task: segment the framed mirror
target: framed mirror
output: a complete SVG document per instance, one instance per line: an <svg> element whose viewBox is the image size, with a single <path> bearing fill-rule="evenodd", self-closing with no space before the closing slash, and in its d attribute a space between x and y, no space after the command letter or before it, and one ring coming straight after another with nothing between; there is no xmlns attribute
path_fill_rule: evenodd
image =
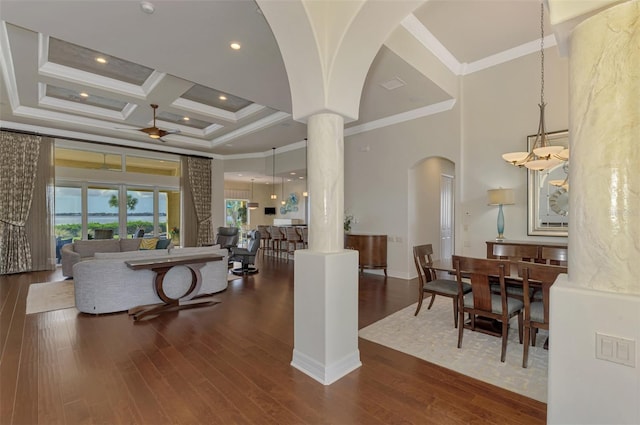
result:
<svg viewBox="0 0 640 425"><path fill-rule="evenodd" d="M537 236L551 236L568 237L569 210L568 175L569 160L548 170L540 171L528 170L528 235ZM546 133L550 145L559 145L569 148L568 130ZM527 139L527 151L531 151L537 135L529 135ZM556 185L550 184L555 181Z"/></svg>

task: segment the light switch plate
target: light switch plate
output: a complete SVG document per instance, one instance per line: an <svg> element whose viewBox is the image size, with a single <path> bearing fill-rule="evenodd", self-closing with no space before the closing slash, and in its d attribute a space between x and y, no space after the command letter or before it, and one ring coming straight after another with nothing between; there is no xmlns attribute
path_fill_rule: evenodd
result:
<svg viewBox="0 0 640 425"><path fill-rule="evenodd" d="M621 364L632 367L635 367L636 357L636 341L634 340L616 337L609 335L598 333L596 333L596 358Z"/></svg>

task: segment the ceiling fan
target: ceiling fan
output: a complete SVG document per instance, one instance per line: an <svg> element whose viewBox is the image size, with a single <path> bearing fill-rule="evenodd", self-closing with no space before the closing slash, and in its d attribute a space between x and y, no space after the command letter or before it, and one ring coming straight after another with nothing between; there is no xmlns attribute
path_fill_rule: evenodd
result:
<svg viewBox="0 0 640 425"><path fill-rule="evenodd" d="M156 126L156 111L159 105L155 104L150 105L153 110L153 126L145 128L137 129L139 131L146 133L150 138L155 139L159 139L163 142L162 138L167 135L172 134L176 134L180 133L180 129L165 130L161 129Z"/></svg>

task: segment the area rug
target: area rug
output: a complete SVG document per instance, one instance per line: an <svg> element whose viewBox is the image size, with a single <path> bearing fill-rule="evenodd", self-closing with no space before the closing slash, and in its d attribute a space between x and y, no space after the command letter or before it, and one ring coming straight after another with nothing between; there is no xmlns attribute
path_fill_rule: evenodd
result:
<svg viewBox="0 0 640 425"><path fill-rule="evenodd" d="M501 338L465 329L461 349L457 348L458 331L453 326L452 302L449 298L437 297L432 309L427 311L428 301L426 298L418 317L414 316L417 303L395 313L359 331L360 337L483 381L546 403L547 399L547 381L548 351L542 349L548 333L541 330L536 339L536 347L530 347L528 368L522 368L523 346L518 342L517 317L511 323L505 363L500 362Z"/></svg>
<svg viewBox="0 0 640 425"><path fill-rule="evenodd" d="M39 283L34 283L29 286L26 305L26 314L31 314L75 307L74 288L73 280L58 281Z"/></svg>

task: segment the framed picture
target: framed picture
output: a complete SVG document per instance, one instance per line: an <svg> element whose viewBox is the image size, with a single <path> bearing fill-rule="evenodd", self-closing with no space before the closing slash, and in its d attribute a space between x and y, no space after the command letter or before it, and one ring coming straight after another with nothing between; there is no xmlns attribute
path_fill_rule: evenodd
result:
<svg viewBox="0 0 640 425"><path fill-rule="evenodd" d="M568 237L569 211L569 187L568 183L569 161L566 161L550 169L541 171L528 170L528 235L537 236L551 236ZM558 145L569 148L569 139L568 130L547 133L549 145ZM537 136L531 134L527 139L527 151L530 152Z"/></svg>

